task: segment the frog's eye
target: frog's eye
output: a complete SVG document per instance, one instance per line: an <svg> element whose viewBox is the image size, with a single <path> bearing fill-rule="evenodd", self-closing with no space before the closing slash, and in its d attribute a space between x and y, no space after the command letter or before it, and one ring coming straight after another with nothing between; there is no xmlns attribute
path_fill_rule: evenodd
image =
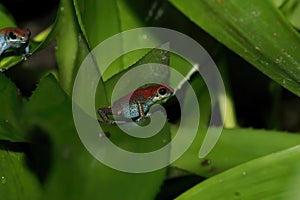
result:
<svg viewBox="0 0 300 200"><path fill-rule="evenodd" d="M12 32L9 32L8 36L9 38L14 40L15 39L18 37Z"/></svg>
<svg viewBox="0 0 300 200"><path fill-rule="evenodd" d="M158 91L158 94L161 95L165 95L167 92L168 91L164 88L160 88Z"/></svg>

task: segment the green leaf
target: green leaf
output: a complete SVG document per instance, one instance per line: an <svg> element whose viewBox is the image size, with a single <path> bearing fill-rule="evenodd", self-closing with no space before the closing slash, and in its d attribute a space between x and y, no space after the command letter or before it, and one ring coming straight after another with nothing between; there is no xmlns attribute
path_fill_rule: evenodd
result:
<svg viewBox="0 0 300 200"><path fill-rule="evenodd" d="M86 38L91 49L107 38L113 35L118 33L120 31L117 6L115 0L111 1L95 0L74 0L75 10L76 8L76 14L81 28Z"/></svg>
<svg viewBox="0 0 300 200"><path fill-rule="evenodd" d="M299 160L300 154L300 146L296 146L291 148L256 159L228 170L225 172L215 176L197 185L184 193L177 198L178 200L185 199L244 199L248 200L257 199L299 199L299 191L300 177L299 168L300 164Z"/></svg>
<svg viewBox="0 0 300 200"><path fill-rule="evenodd" d="M155 79L160 80L164 82L168 82L170 77L170 71L166 71L165 68L161 69L155 66L151 65L151 63L156 63L161 64L167 66L169 65L170 55L169 51L158 49L152 49L144 55L141 59L137 60L135 64L134 64L128 68L113 76L105 82L105 86L107 94L107 96L111 96L111 93L114 89L115 85L124 74L125 74L136 67L146 64L148 64L149 70L150 71L145 71L140 73L139 76L142 77L145 82L150 82ZM126 83L125 81L122 85L124 87L133 83L134 80L130 79L126 79ZM96 96L98 97L102 96L100 94ZM141 51L144 52L145 50ZM148 72L151 71L151 73Z"/></svg>
<svg viewBox="0 0 300 200"><path fill-rule="evenodd" d="M121 31L120 24L119 20L120 20L118 11L117 6L116 0L111 1L97 0L74 0L75 9L78 22L81 29L90 49L91 50L108 38L120 32ZM118 60L110 70L112 71L107 74L108 78L112 75L119 72L123 69L123 64L121 60ZM106 50L106 53L113 55L113 53L118 52L122 55L122 43L121 40L119 44L114 44L113 47ZM104 79L107 78L105 74Z"/></svg>
<svg viewBox="0 0 300 200"><path fill-rule="evenodd" d="M0 97L1 101L0 124L0 140L7 140L15 142L18 142L25 141L25 131L20 121L21 120L20 115L21 117L22 107L22 99L20 95L18 93L16 86L7 78L2 74L0 72Z"/></svg>
<svg viewBox="0 0 300 200"><path fill-rule="evenodd" d="M281 10L289 20L293 26L300 30L300 2L297 0L287 0L280 8Z"/></svg>
<svg viewBox="0 0 300 200"><path fill-rule="evenodd" d="M205 158L199 159L198 155L206 129L200 129L193 143L181 158L172 164L172 166L197 174L201 176L209 177L231 168L235 166L256 158L300 144L300 136L295 134L275 131L260 130L252 129L240 129L224 129L217 143L209 154ZM189 130L187 127L186 131L188 134Z"/></svg>
<svg viewBox="0 0 300 200"><path fill-rule="evenodd" d="M20 144L0 141L0 195L2 199L10 200L21 199L25 199L36 200L40 199L41 191L42 191L39 183L37 179L29 169L25 162L26 158L25 154L21 151L25 151Z"/></svg>
<svg viewBox="0 0 300 200"><path fill-rule="evenodd" d="M126 30L145 26L145 20L143 20L147 17L144 15L148 13L146 12L149 8L148 2L144 1L144 0L133 3L128 0L116 0L117 7L118 9L119 21L121 30Z"/></svg>
<svg viewBox="0 0 300 200"><path fill-rule="evenodd" d="M72 89L75 75L83 59L89 52L87 45L79 30L74 8L71 0L61 0L60 5L58 20L59 20L58 25L61 29L68 29L68 36L62 31L58 31L57 37L56 56L58 64L59 72L59 81L64 90L70 95L72 94Z"/></svg>
<svg viewBox="0 0 300 200"><path fill-rule="evenodd" d="M72 115L72 106L70 98L62 89L51 74L42 80L28 102L24 107L24 118L34 127L38 127L44 131L50 139L52 146L52 160L50 170L46 177L44 185L45 191L42 199L92 199L96 197L103 199L153 199L158 191L165 175L165 169L160 170L148 173L134 174L117 171L106 166L95 159L88 152L80 140L77 134ZM112 135L112 140L125 145L124 147L135 150L138 149L142 150L145 145L138 140L131 143L125 140L122 136L122 132L118 130L117 135L113 132ZM158 139L161 141L161 135ZM92 134L88 132L85 134ZM45 156L41 154L40 157Z"/></svg>
<svg viewBox="0 0 300 200"><path fill-rule="evenodd" d="M186 1L174 0L169 1L194 22L203 29L222 43L281 85L299 96L300 96L300 55L299 57L300 48L299 44L300 38L298 34L270 1L253 0L251 1L238 1L232 0L224 1L220 0L204 1L198 1L188 0Z"/></svg>
<svg viewBox="0 0 300 200"><path fill-rule="evenodd" d="M0 29L7 27L14 27L16 26L13 18L8 12L2 4L0 4Z"/></svg>
<svg viewBox="0 0 300 200"><path fill-rule="evenodd" d="M97 0L74 0L76 15L81 29L91 50L93 49L110 37L129 29L146 26L147 22L145 14L145 10L149 9L148 5L146 1L137 2L134 4L127 0L115 0L111 1ZM125 40L120 37L120 41L113 44L111 48L107 48L104 54L99 57L109 55L120 55L120 58L115 60L113 64L104 72L101 71L103 80L104 82L114 75L131 66L144 55L145 52L137 51L128 55L123 55L123 51L128 46L132 46L132 44L138 44L144 41L143 38L135 37L131 40Z"/></svg>

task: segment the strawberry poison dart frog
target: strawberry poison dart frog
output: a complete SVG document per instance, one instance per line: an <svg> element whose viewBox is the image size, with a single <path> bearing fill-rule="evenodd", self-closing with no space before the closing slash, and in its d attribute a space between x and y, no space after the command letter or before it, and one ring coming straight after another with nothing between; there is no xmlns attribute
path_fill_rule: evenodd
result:
<svg viewBox="0 0 300 200"><path fill-rule="evenodd" d="M125 123L125 121L118 122L108 118L108 115L115 115L120 116L124 118L131 119L136 119L137 122L142 120L149 116L148 112L151 106L164 100L165 100L173 94L173 91L174 90L164 85L157 84L153 85L142 87L136 90L132 93L128 94L121 98L115 101L110 107L104 108L98 108L98 112L100 116L104 122L110 124Z"/></svg>
<svg viewBox="0 0 300 200"><path fill-rule="evenodd" d="M21 53L25 59L30 55L29 50L29 40L31 33L29 29L23 29L17 28L9 27L0 30L0 58L2 54L2 53L6 52Z"/></svg>

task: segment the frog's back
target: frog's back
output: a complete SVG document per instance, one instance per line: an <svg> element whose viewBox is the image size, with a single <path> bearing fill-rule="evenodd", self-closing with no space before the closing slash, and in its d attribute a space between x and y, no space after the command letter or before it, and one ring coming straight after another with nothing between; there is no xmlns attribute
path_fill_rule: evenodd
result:
<svg viewBox="0 0 300 200"><path fill-rule="evenodd" d="M148 103L148 99L142 95L138 92L133 92L121 98L116 101L115 102L112 107L113 107L113 111L117 113L115 114L121 115L126 118L132 118L139 117L140 113L139 112L138 103L141 103L143 108L143 112L147 112L149 108L147 101Z"/></svg>

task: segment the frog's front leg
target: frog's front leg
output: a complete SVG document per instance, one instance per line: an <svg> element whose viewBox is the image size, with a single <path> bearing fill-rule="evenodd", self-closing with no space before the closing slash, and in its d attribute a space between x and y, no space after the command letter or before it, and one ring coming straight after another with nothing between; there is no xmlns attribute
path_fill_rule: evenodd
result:
<svg viewBox="0 0 300 200"><path fill-rule="evenodd" d="M116 121L112 120L107 116L109 115L113 115L113 113L111 107L106 107L108 108L99 108L98 111L99 116L100 116L105 123L110 124L123 124L127 122L124 121Z"/></svg>
<svg viewBox="0 0 300 200"><path fill-rule="evenodd" d="M114 121L110 119L109 119L107 115L112 115L112 111L111 107L106 107L108 108L99 108L98 111L99 116L100 116L105 123L110 124L115 124L115 121Z"/></svg>
<svg viewBox="0 0 300 200"><path fill-rule="evenodd" d="M22 55L24 60L27 60L28 57L31 56L30 49L30 45L29 44L25 47L24 52Z"/></svg>
<svg viewBox="0 0 300 200"><path fill-rule="evenodd" d="M140 101L137 102L139 114L141 116L135 121L139 122L142 121L151 115L149 113L145 114L145 113L142 102Z"/></svg>
<svg viewBox="0 0 300 200"><path fill-rule="evenodd" d="M2 54L8 47L7 43L5 42L3 38L2 39L0 35L0 58Z"/></svg>

